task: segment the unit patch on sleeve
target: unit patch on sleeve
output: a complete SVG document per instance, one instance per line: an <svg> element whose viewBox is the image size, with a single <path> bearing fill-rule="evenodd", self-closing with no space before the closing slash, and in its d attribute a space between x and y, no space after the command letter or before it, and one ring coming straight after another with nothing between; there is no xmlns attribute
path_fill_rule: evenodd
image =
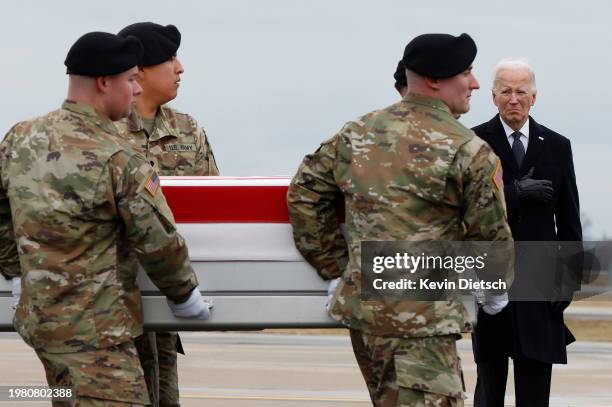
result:
<svg viewBox="0 0 612 407"><path fill-rule="evenodd" d="M503 173L500 160L498 159L496 164L495 169L491 177L498 190L501 190L503 187Z"/></svg>

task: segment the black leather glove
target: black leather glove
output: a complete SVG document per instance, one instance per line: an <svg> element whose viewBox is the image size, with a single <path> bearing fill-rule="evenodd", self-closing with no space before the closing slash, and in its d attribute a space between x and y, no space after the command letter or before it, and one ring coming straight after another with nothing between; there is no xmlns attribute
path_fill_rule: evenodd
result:
<svg viewBox="0 0 612 407"><path fill-rule="evenodd" d="M532 167L527 174L517 181L515 183L519 199L529 199L539 201L545 204L550 203L553 197L554 189L550 180L539 180L531 178L533 174L534 168Z"/></svg>

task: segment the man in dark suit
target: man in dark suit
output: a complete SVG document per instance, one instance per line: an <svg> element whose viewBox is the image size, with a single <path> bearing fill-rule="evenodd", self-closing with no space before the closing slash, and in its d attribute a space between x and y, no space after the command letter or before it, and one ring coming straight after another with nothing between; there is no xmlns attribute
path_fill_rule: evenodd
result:
<svg viewBox="0 0 612 407"><path fill-rule="evenodd" d="M493 102L500 112L493 119L472 129L489 144L502 161L504 189L509 221L515 241L582 241L582 234L579 213L579 203L570 140L539 124L528 114L536 99L535 75L528 64L520 60L505 60L497 66L492 92ZM512 301L497 315L490 315L483 309L479 309L478 322L473 337L473 348L478 371L475 399L475 407L490 407L503 406L508 369L508 357L513 358L516 406L548 406L553 363L567 363L566 346L575 340L563 322L563 310L569 305L569 301L541 302L526 302Z"/></svg>

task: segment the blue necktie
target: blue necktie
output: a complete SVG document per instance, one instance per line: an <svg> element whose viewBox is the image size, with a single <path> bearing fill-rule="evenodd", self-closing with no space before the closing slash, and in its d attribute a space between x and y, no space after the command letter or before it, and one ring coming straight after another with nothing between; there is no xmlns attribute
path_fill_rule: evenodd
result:
<svg viewBox="0 0 612 407"><path fill-rule="evenodd" d="M514 138L514 140L512 144L512 150L517 163L519 168L521 167L523 160L525 156L525 150L523 144L520 140L521 135L523 134L518 131L515 132L510 135Z"/></svg>

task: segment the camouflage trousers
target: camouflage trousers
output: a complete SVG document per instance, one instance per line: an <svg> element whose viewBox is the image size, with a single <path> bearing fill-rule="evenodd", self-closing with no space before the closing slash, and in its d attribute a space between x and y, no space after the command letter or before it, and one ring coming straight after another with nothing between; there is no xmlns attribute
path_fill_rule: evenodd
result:
<svg viewBox="0 0 612 407"><path fill-rule="evenodd" d="M180 338L176 332L147 332L134 340L144 373L150 399L153 407L179 407L178 369L177 366L177 350L182 351L182 347L180 343Z"/></svg>
<svg viewBox="0 0 612 407"><path fill-rule="evenodd" d="M76 402L52 402L53 407L125 407L150 405L143 373L134 344L130 341L122 344L106 348L83 352L67 353L50 353L40 350L36 350L37 355L43 364L49 386L71 386L76 395Z"/></svg>
<svg viewBox="0 0 612 407"><path fill-rule="evenodd" d="M350 336L355 356L367 386L373 405L377 407L401 406L406 407L448 407L463 406L463 393L465 389L460 363L456 348L456 339L454 335L410 338L389 338L369 335L359 331L350 329Z"/></svg>

